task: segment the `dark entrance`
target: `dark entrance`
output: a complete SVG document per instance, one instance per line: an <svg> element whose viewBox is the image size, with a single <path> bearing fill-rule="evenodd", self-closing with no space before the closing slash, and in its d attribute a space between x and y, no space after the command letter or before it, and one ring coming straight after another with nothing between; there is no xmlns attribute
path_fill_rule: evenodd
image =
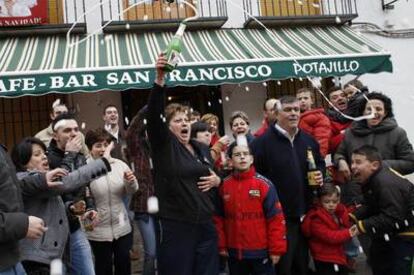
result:
<svg viewBox="0 0 414 275"><path fill-rule="evenodd" d="M220 133L224 134L223 111L221 102L221 91L220 86L206 86L186 87L182 86L180 87L176 87L168 88L166 96L167 103L180 103L189 106L195 110L199 111L201 114L212 113L216 115L220 118ZM150 90L134 90L133 89L122 92L122 96L123 114L131 120L140 108L141 109L147 102Z"/></svg>

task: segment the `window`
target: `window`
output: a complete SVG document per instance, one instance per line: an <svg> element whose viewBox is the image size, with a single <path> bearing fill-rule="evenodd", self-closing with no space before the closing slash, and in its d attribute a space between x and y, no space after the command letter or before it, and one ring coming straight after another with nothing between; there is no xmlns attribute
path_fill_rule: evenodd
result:
<svg viewBox="0 0 414 275"><path fill-rule="evenodd" d="M194 15L194 11L186 5L177 3L177 0L173 3L169 4L162 1L147 1L150 3L143 3L132 8L126 12L124 12L124 20L128 21L131 20L148 20L171 19L176 19L189 17ZM122 0L123 7L126 9L141 0ZM194 1L190 0L189 2L191 3Z"/></svg>
<svg viewBox="0 0 414 275"><path fill-rule="evenodd" d="M11 99L7 98L0 98L0 142L8 147L9 150L24 137L33 136L38 132L48 126L50 122L49 111L54 101L58 98L62 98L62 96L54 95L48 95L39 97L31 96L26 96L19 98L15 98Z"/></svg>
<svg viewBox="0 0 414 275"><path fill-rule="evenodd" d="M300 16L317 15L321 14L320 0L305 0L299 1L293 0L257 0L260 1L260 14L263 16Z"/></svg>

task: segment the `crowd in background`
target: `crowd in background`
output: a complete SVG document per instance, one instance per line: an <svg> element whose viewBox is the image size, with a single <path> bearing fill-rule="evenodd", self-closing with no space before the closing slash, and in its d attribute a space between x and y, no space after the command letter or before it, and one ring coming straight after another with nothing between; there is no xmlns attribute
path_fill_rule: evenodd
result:
<svg viewBox="0 0 414 275"><path fill-rule="evenodd" d="M243 110L235 110L229 119L232 136L220 135L218 116L211 113L201 114L189 106L173 103L166 106L165 58L161 55L157 63L157 76L146 106L139 110L126 131L120 127L118 111L115 105L107 105L103 111L103 126L83 134L74 116L62 102L55 102L50 113L52 123L33 137L27 137L17 143L8 157L4 147L0 147L0 274L49 274L52 259L62 259L67 274L131 274L131 257L137 256L133 248L133 226L137 225L143 241L143 274L201 275L228 274L347 274L355 271L355 258L363 252L374 274L410 275L414 251L414 186L402 176L414 172L414 151L405 131L396 123L390 98L383 93L371 92L356 79L343 87L335 86L324 92L333 105L326 109L314 107L315 91L311 88L300 88L295 95L267 99L263 105L263 120L260 129L252 133L248 116ZM159 205L147 203L155 198ZM351 120L362 115L367 119Z"/></svg>

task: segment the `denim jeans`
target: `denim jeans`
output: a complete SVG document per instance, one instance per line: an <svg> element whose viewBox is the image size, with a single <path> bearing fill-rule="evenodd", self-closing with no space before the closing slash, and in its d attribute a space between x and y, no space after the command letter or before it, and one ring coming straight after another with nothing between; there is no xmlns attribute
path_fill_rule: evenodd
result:
<svg viewBox="0 0 414 275"><path fill-rule="evenodd" d="M10 268L3 271L0 271L0 275L26 275L26 273L23 267L20 262L14 266Z"/></svg>
<svg viewBox="0 0 414 275"><path fill-rule="evenodd" d="M72 270L69 274L90 275L95 275L94 266L91 247L84 233L80 228L74 232L70 234L70 244L71 266Z"/></svg>
<svg viewBox="0 0 414 275"><path fill-rule="evenodd" d="M151 215L144 213L140 213L136 212L134 218L138 226L141 233L142 238L144 247L144 254L145 254L143 270L143 275L155 275L155 269L156 247L156 237L155 232L154 219Z"/></svg>

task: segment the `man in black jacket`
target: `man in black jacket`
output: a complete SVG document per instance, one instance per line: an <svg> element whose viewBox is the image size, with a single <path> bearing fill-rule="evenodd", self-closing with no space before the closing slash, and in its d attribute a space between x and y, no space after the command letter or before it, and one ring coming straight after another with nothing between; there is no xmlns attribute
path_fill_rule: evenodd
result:
<svg viewBox="0 0 414 275"><path fill-rule="evenodd" d="M19 262L19 256L18 241L25 238L34 239L39 239L47 229L42 219L34 216L29 216L23 212L23 203L20 185L24 184L26 188L42 188L46 184L50 185L53 178L57 175L61 175L66 174L60 169L48 172L46 175L40 175L37 177L29 177L21 181L17 180L15 168L12 162L6 152L4 147L0 143L0 274L25 274L23 268Z"/></svg>
<svg viewBox="0 0 414 275"><path fill-rule="evenodd" d="M322 184L325 167L324 161L320 155L319 144L309 135L305 133L298 128L300 113L300 106L299 102L295 97L289 96L285 96L280 99L280 104L276 104L276 108L275 112L277 121L274 125L270 125L266 132L252 142L251 146L254 157L254 164L258 172L273 182L279 195L286 221L288 246L286 254L282 256L277 268L277 274L284 275L304 275L308 273L308 251L306 241L300 229L301 219L305 214L310 205L312 193L307 182L307 149L311 148L319 172L316 180L318 184Z"/></svg>
<svg viewBox="0 0 414 275"><path fill-rule="evenodd" d="M70 231L70 247L71 263L74 274L85 274L83 275L95 274L92 256L92 251L89 243L84 233L80 228L79 220L77 216L88 217L93 220L97 215L95 204L93 199L86 199L86 190L88 186L77 189L77 190L71 193L62 195L63 200L68 209L68 216ZM52 169L58 167L63 168L70 172L86 164L86 157L80 152L82 145L82 141L78 124L72 114L61 114L52 122L53 138L48 148L48 156L49 164Z"/></svg>
<svg viewBox="0 0 414 275"><path fill-rule="evenodd" d="M358 183L362 185L362 190L364 197L364 204L355 211L351 216L356 223L360 234L368 234L372 239L372 243L370 249L370 260L374 275L411 275L411 266L414 254L414 185L395 171L387 167L383 167L381 155L375 147L369 145L365 145L353 151L352 158L352 176Z"/></svg>

